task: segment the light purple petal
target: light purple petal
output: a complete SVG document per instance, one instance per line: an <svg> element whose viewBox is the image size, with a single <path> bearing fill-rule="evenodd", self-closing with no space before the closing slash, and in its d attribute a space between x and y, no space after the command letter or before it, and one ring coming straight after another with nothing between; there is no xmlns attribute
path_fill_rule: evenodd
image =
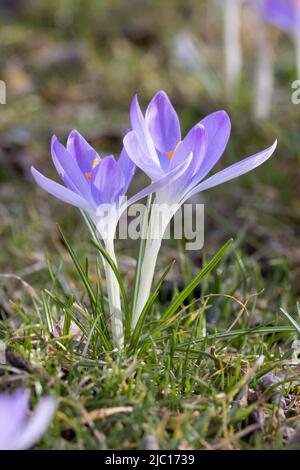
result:
<svg viewBox="0 0 300 470"><path fill-rule="evenodd" d="M116 203L119 196L124 195L125 179L122 171L112 155L106 157L93 169L91 181L91 185L92 195L96 205Z"/></svg>
<svg viewBox="0 0 300 470"><path fill-rule="evenodd" d="M271 146L271 147L256 154L240 161L232 165L212 176L198 185L188 193L184 200L186 200L190 197L197 193L214 187L238 177L256 168L269 159L275 150L277 145L277 141Z"/></svg>
<svg viewBox="0 0 300 470"><path fill-rule="evenodd" d="M118 164L123 173L125 181L124 190L124 194L126 194L135 172L136 168L136 166L133 162L129 157L127 153L125 148L123 146L118 162Z"/></svg>
<svg viewBox="0 0 300 470"><path fill-rule="evenodd" d="M13 444L12 449L17 450L24 450L29 448L33 446L42 436L48 428L52 420L55 413L56 407L56 400L50 396L42 398L32 414L28 419L26 425L20 430L18 434L15 438Z"/></svg>
<svg viewBox="0 0 300 470"><path fill-rule="evenodd" d="M230 136L231 126L230 119L228 115L225 111L218 111L207 116L207 117L200 121L199 125L200 124L204 126L207 132L208 138L207 151L201 166L199 170L198 180L203 179L215 165L222 155L227 145Z"/></svg>
<svg viewBox="0 0 300 470"><path fill-rule="evenodd" d="M163 153L157 150L157 153L159 158L161 170L165 173L169 171L170 167L170 159L166 153Z"/></svg>
<svg viewBox="0 0 300 470"><path fill-rule="evenodd" d="M91 172L93 163L96 159L100 159L98 154L77 130L73 130L69 135L67 142L67 150L73 157L76 161L83 174Z"/></svg>
<svg viewBox="0 0 300 470"><path fill-rule="evenodd" d="M170 163L169 169L175 168L178 164L182 163L191 153L193 153L193 157L191 165L191 175L196 172L199 168L202 162L207 150L208 140L208 135L205 127L198 124L192 128L176 151Z"/></svg>
<svg viewBox="0 0 300 470"><path fill-rule="evenodd" d="M58 140L56 136L53 136L51 142L51 152L53 156L57 159L60 165L64 171L69 180L71 180L73 185L78 193L86 199L91 201L91 195L90 186L87 178L80 170L76 162L70 153L66 149Z"/></svg>
<svg viewBox="0 0 300 470"><path fill-rule="evenodd" d="M126 150L131 160L145 173L154 181L159 179L164 176L164 172L159 164L153 163L153 161L146 152L146 149L142 147L141 143L135 131L130 131L125 137L123 141Z"/></svg>
<svg viewBox="0 0 300 470"><path fill-rule="evenodd" d="M143 115L139 106L137 96L135 96L132 101L130 112L131 126L132 130L136 132L137 137L141 147L149 160L151 161L153 166L160 167L160 163L154 145L152 138L148 129ZM130 158L133 159L133 157L126 149ZM125 140L127 136L123 139Z"/></svg>
<svg viewBox="0 0 300 470"><path fill-rule="evenodd" d="M145 116L146 124L149 130L155 146L162 153L173 151L178 143L181 139L181 133L179 120L177 114L170 101L167 95L164 91L159 91L152 99L147 109Z"/></svg>
<svg viewBox="0 0 300 470"><path fill-rule="evenodd" d="M88 212L92 212L93 206L84 199L84 198L65 187L46 177L39 172L33 167L31 167L31 172L37 184L43 189L47 192L59 199L67 203L75 206Z"/></svg>
<svg viewBox="0 0 300 470"><path fill-rule="evenodd" d="M9 449L13 443L17 434L23 426L27 418L29 403L29 395L27 391L19 388L13 395L1 394L0 397L0 450Z"/></svg>
<svg viewBox="0 0 300 470"><path fill-rule="evenodd" d="M296 1L292 0L266 0L262 9L262 14L264 19L269 22L286 32L293 35L296 31L296 27L300 25L299 22L299 17L297 14L297 8L299 8L299 4L297 5Z"/></svg>
<svg viewBox="0 0 300 470"><path fill-rule="evenodd" d="M127 207L133 204L152 193L160 191L160 190L169 186L176 182L187 169L191 163L192 155L190 155L183 163L179 165L161 178L148 186L139 192L129 199L127 200L126 204L123 208L123 211Z"/></svg>
<svg viewBox="0 0 300 470"><path fill-rule="evenodd" d="M61 179L66 185L69 189L78 194L79 194L79 192L77 188L74 184L70 177L68 176L60 163L57 157L55 152L51 152L52 154L52 160L56 169L57 172Z"/></svg>

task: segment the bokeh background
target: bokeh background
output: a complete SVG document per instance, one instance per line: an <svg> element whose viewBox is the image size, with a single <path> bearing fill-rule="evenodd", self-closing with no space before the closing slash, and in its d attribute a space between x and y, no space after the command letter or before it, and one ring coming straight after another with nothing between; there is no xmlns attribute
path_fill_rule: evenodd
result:
<svg viewBox="0 0 300 470"><path fill-rule="evenodd" d="M2 0L0 6L0 78L7 84L7 103L0 106L0 301L2 310L11 310L10 298L17 299L28 286L43 287L48 279L45 252L55 264L69 260L56 230L56 222L60 223L78 250L87 251L90 238L78 212L43 192L33 183L29 168L32 163L41 171L56 178L50 159L49 144L53 132L64 141L71 129L76 128L102 153L119 153L125 129L129 127L129 105L134 94L138 93L141 105L145 106L157 90L163 89L168 93L178 111L184 131L207 114L223 108L229 113L232 120L232 135L227 149L216 169L223 168L227 165L269 146L278 137L279 145L274 158L252 173L204 194L200 198L206 205L205 251L214 253L224 241L233 236L238 242L241 259L255 279L254 292L265 288L264 307L267 312L276 303L293 310L299 293L300 255L299 233L300 229L300 107L291 103L291 83L297 78L293 45L289 37L270 25L268 31L274 54L275 84L271 115L266 120L257 120L252 113L259 24L255 12L246 5L243 10L241 35L244 58L241 83L230 97L226 95L224 82L223 15L222 2L210 0ZM130 252L125 254L120 245L121 267L129 276L133 265ZM177 245L165 244L161 264L167 258L178 255ZM199 268L201 257L192 253L195 269ZM142 177L138 172L137 185Z"/></svg>

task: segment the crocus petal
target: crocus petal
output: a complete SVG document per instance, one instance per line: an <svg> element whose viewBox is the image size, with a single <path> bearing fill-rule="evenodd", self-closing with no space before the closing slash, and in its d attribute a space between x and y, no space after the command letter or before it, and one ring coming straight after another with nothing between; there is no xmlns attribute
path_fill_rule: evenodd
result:
<svg viewBox="0 0 300 470"><path fill-rule="evenodd" d="M29 393L23 389L19 389L12 395L0 394L0 450L10 449L10 444L14 442L15 437L22 427L27 417L29 402Z"/></svg>
<svg viewBox="0 0 300 470"><path fill-rule="evenodd" d="M118 164L123 173L125 181L124 190L124 194L126 194L135 172L136 168L136 166L133 162L129 157L127 153L125 148L123 146L118 162Z"/></svg>
<svg viewBox="0 0 300 470"><path fill-rule="evenodd" d="M78 131L74 130L69 134L67 142L67 150L73 157L76 161L83 174L91 172L93 165L94 161L100 158L97 152L90 145Z"/></svg>
<svg viewBox="0 0 300 470"><path fill-rule="evenodd" d="M129 206L133 204L152 193L157 192L166 187L172 185L175 181L181 177L181 176L186 170L190 164L192 159L192 155L190 155L183 163L179 165L161 178L148 186L142 190L126 201L125 205L123 205L122 210L123 211Z"/></svg>
<svg viewBox="0 0 300 470"><path fill-rule="evenodd" d="M61 179L66 185L69 189L76 193L80 193L79 192L77 188L74 184L70 177L68 176L60 163L57 157L55 152L52 152L52 160L56 169L57 172Z"/></svg>
<svg viewBox="0 0 300 470"><path fill-rule="evenodd" d="M132 130L136 132L137 137L141 147L149 160L152 161L153 166L157 166L159 169L160 163L154 145L152 138L148 129L143 115L139 106L137 96L135 96L132 101L130 112L131 126ZM130 158L133 159L132 155L131 155L126 148Z"/></svg>
<svg viewBox="0 0 300 470"><path fill-rule="evenodd" d="M123 141L125 149L130 158L135 164L137 166L153 180L157 180L164 176L164 172L159 164L153 163L153 161L146 152L146 149L143 148L136 132L131 130L125 137Z"/></svg>
<svg viewBox="0 0 300 470"><path fill-rule="evenodd" d="M31 167L31 172L37 184L43 189L52 195L61 200L67 203L75 206L88 212L90 212L93 208L84 198L65 187L46 177L39 172L33 167Z"/></svg>
<svg viewBox="0 0 300 470"><path fill-rule="evenodd" d="M152 99L147 109L145 116L146 124L149 130L155 146L162 153L173 151L178 143L181 139L181 133L179 120L177 114L170 101L167 95L164 91L159 91Z"/></svg>
<svg viewBox="0 0 300 470"><path fill-rule="evenodd" d="M56 136L53 136L51 142L51 152L53 156L57 159L60 165L64 171L69 180L71 180L73 185L75 186L77 192L87 200L91 200L91 193L89 184L88 180L84 174L80 170L76 162L70 153L66 149L58 140Z"/></svg>
<svg viewBox="0 0 300 470"><path fill-rule="evenodd" d="M198 170L203 160L205 154L207 150L208 140L208 135L205 127L201 125L197 124L190 131L179 146L170 162L170 169L172 169L182 162L193 152L193 159L191 165L193 169L192 173Z"/></svg>
<svg viewBox="0 0 300 470"><path fill-rule="evenodd" d="M27 449L33 446L42 436L49 426L52 420L55 413L56 407L56 400L51 397L43 397L40 401L33 413L28 419L26 424L23 429L20 430L18 434L13 441L11 449L18 450L22 450Z"/></svg>
<svg viewBox="0 0 300 470"><path fill-rule="evenodd" d="M117 202L118 197L124 194L125 179L122 171L112 155L106 157L93 169L91 181L91 185L92 195L96 205L105 204L113 204Z"/></svg>
<svg viewBox="0 0 300 470"><path fill-rule="evenodd" d="M199 124L203 125L207 131L208 139L207 149L205 157L199 170L198 180L203 179L215 165L222 155L227 145L230 136L231 126L230 119L228 115L225 111L219 111L209 115L202 120L201 120Z"/></svg>
<svg viewBox="0 0 300 470"><path fill-rule="evenodd" d="M167 153L160 152L158 149L157 152L159 158L161 170L165 173L169 171L170 167L170 159Z"/></svg>
<svg viewBox="0 0 300 470"><path fill-rule="evenodd" d="M295 32L296 20L297 22L296 2L294 3L288 0L266 0L262 8L262 13L264 20L269 22L273 24L287 33L292 34Z"/></svg>
<svg viewBox="0 0 300 470"><path fill-rule="evenodd" d="M271 146L271 147L256 154L240 161L215 174L195 187L188 193L184 199L184 201L198 192L206 190L219 185L226 182L238 177L256 168L269 159L275 150L277 145L277 141Z"/></svg>

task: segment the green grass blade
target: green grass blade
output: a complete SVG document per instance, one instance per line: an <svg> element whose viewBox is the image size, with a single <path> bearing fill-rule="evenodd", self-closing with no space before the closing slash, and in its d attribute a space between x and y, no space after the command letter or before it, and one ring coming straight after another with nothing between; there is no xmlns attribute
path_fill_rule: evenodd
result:
<svg viewBox="0 0 300 470"><path fill-rule="evenodd" d="M233 338L238 338L247 335L268 335L274 333L293 333L295 330L293 326L272 326L268 327L263 327L247 328L217 333L208 334L204 336L200 337L193 341L193 344L197 344L207 340L225 340ZM189 342L185 342L180 345L180 347L185 347L189 345Z"/></svg>
<svg viewBox="0 0 300 470"><path fill-rule="evenodd" d="M81 213L83 218L94 241L100 245L102 244L101 241L100 237L99 237L94 225L92 221L88 215L82 210L80 210Z"/></svg>
<svg viewBox="0 0 300 470"><path fill-rule="evenodd" d="M210 273L221 260L227 252L233 241L231 238L218 252L204 267L193 279L185 288L183 291L178 294L170 305L161 317L158 323L163 323L167 321L177 310L183 303L184 301L201 281L205 277Z"/></svg>
<svg viewBox="0 0 300 470"><path fill-rule="evenodd" d="M280 309L281 311L286 317L295 328L299 334L300 332L300 326L291 316L288 312L281 307Z"/></svg>
<svg viewBox="0 0 300 470"><path fill-rule="evenodd" d="M80 277L84 285L93 307L97 304L97 301L93 290L88 277L85 272L76 254L68 241L59 225L57 225L60 234L71 257L73 262Z"/></svg>

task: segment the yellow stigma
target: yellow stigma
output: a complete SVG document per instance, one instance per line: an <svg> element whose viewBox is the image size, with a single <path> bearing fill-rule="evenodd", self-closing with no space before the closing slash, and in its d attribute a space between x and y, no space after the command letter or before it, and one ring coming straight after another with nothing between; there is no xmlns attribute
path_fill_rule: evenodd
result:
<svg viewBox="0 0 300 470"><path fill-rule="evenodd" d="M100 161L100 158L98 157L96 157L93 162L92 167L92 169L96 168ZM89 181L90 181L92 176L92 172L86 172L85 175L88 180Z"/></svg>
<svg viewBox="0 0 300 470"><path fill-rule="evenodd" d="M171 161L175 153L179 147L181 145L182 141L178 141L178 143L176 145L175 149L172 151L170 151L166 152L166 154Z"/></svg>

